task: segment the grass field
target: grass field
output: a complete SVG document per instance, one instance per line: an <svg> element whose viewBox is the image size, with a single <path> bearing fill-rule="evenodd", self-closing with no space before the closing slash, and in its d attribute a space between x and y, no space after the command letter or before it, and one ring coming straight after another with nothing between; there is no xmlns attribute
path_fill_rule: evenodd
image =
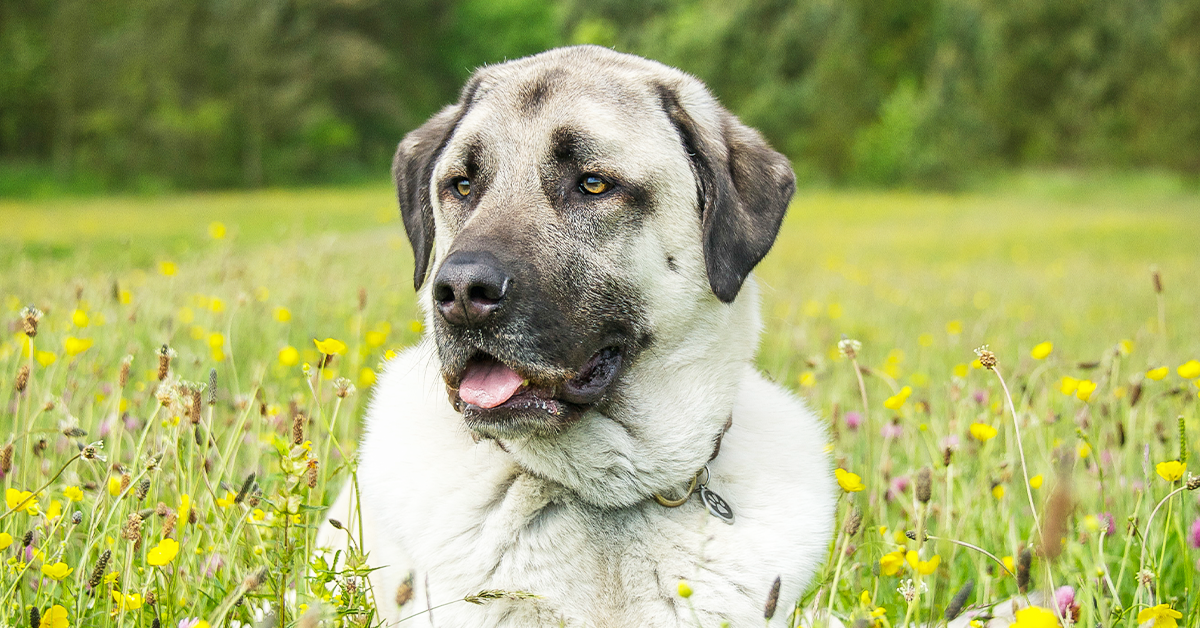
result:
<svg viewBox="0 0 1200 628"><path fill-rule="evenodd" d="M862 514L856 534L839 533L828 565L803 604L843 619L890 626L939 621L964 583L975 582L965 606L978 609L1027 592L1065 623L1168 626L1168 606L1185 626L1200 622L1194 590L1200 532L1196 499L1172 464L1199 449L1200 350L1200 194L1163 179L1041 175L1010 178L984 193L957 195L821 191L799 193L774 250L759 268L766 324L759 365L776 380L795 390L831 421L831 448L836 464L862 480L840 501L840 523ZM374 624L365 565L334 572L311 562L311 541L322 505L346 479L357 423L380 363L422 333L411 287L411 259L389 188L182 195L156 198L74 199L0 204L0 307L6 321L0 343L0 443L6 501L0 531L0 625L28 626L31 608L39 611L35 628L130 626L248 623L281 611L286 625L325 617L347 627ZM313 342L328 337L347 345L325 368ZM863 384L837 344L844 337L857 341ZM31 340L24 331L22 308L31 303L44 313ZM985 344L996 354L997 373L981 367L973 350ZM1074 606L1037 595L1070 586ZM96 441L107 461L72 457ZM171 359L161 387L160 355L165 344ZM902 533L922 528L933 536L919 542ZM783 608L770 625L793 625ZM1010 409L998 373L1013 395Z"/></svg>

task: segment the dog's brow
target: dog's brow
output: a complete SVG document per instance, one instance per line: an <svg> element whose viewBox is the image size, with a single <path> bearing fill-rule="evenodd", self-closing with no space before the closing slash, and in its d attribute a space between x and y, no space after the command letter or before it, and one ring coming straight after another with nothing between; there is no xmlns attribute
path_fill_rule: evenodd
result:
<svg viewBox="0 0 1200 628"><path fill-rule="evenodd" d="M567 126L560 126L551 135L550 145L552 157L559 163L584 163L594 160L600 153L599 142L591 136L578 128Z"/></svg>

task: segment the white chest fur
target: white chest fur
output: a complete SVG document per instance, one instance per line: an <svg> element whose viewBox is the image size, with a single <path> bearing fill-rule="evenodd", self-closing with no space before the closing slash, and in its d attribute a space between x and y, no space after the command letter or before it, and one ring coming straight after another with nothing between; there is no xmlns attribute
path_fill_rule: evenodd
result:
<svg viewBox="0 0 1200 628"><path fill-rule="evenodd" d="M720 455L711 464L711 487L729 502L737 517L731 526L708 514L696 497L680 508L668 509L648 499L626 508L610 509L589 505L559 483L530 474L493 441L475 443L447 402L431 349L419 346L390 362L372 403L362 448L359 475L369 565L383 567L371 577L382 612L389 623L486 589L531 592L537 599L495 600L479 606L461 602L441 607L401 624L446 626L579 626L612 627L694 625L693 609L676 594L679 580L687 580L695 592L690 601L704 625L758 626L772 581L781 576L780 613L785 615L826 556L833 518L834 487L823 447L825 436L815 417L797 400L747 367L733 409L733 426L722 441ZM414 597L401 609L394 604L395 589L411 573L417 586ZM344 498L331 515L346 517Z"/></svg>

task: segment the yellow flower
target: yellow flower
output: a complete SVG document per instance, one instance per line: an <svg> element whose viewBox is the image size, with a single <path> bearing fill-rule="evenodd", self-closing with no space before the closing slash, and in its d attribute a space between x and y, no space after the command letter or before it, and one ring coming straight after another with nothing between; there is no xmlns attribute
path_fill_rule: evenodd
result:
<svg viewBox="0 0 1200 628"><path fill-rule="evenodd" d="M83 328L87 327L89 323L89 316L83 309L75 309L72 314L71 318L72 322L76 327Z"/></svg>
<svg viewBox="0 0 1200 628"><path fill-rule="evenodd" d="M39 350L35 352L35 360L43 367L47 367L54 363L57 359L57 355L52 352Z"/></svg>
<svg viewBox="0 0 1200 628"><path fill-rule="evenodd" d="M1015 561L1013 556L1005 556L1002 558L1002 562L1008 571L1008 572L1016 573L1016 568Z"/></svg>
<svg viewBox="0 0 1200 628"><path fill-rule="evenodd" d="M342 353L346 351L346 345L340 341L332 338L328 338L322 342L315 339L313 341L318 351L325 355L333 355Z"/></svg>
<svg viewBox="0 0 1200 628"><path fill-rule="evenodd" d="M1006 488L1001 484L996 484L992 489L992 493L995 499L1000 500L1005 496Z"/></svg>
<svg viewBox="0 0 1200 628"><path fill-rule="evenodd" d="M838 483L845 492L858 492L865 489L860 476L837 467L834 472Z"/></svg>
<svg viewBox="0 0 1200 628"><path fill-rule="evenodd" d="M31 516L39 514L39 505L37 500L30 491L20 491L16 489L10 488L6 490L5 497L6 504L8 511L17 508L19 504L21 509Z"/></svg>
<svg viewBox="0 0 1200 628"><path fill-rule="evenodd" d="M68 612L63 606L55 604L49 609L45 611L41 618L38 628L68 628Z"/></svg>
<svg viewBox="0 0 1200 628"><path fill-rule="evenodd" d="M126 305L130 304L132 301L132 292L126 289L120 289L118 293L118 299L121 304Z"/></svg>
<svg viewBox="0 0 1200 628"><path fill-rule="evenodd" d="M177 510L177 517L180 522L187 522L190 514L190 496L187 494L182 494L180 500L180 504Z"/></svg>
<svg viewBox="0 0 1200 628"><path fill-rule="evenodd" d="M159 265L159 271L162 275L167 276L174 276L177 272L177 267L175 263L168 261L162 261Z"/></svg>
<svg viewBox="0 0 1200 628"><path fill-rule="evenodd" d="M1176 369L1179 376L1185 379L1194 379L1200 377L1200 361L1193 359L1183 364Z"/></svg>
<svg viewBox="0 0 1200 628"><path fill-rule="evenodd" d="M1077 387L1075 395L1079 399L1086 402L1088 401L1097 388L1097 384L1089 380L1085 379L1079 381Z"/></svg>
<svg viewBox="0 0 1200 628"><path fill-rule="evenodd" d="M220 313L224 311L225 307L223 300L219 298L214 296L210 300L208 305L211 312Z"/></svg>
<svg viewBox="0 0 1200 628"><path fill-rule="evenodd" d="M1145 377L1155 381L1160 381L1166 377L1169 372L1169 368L1165 366L1162 366L1157 368L1151 369L1146 372Z"/></svg>
<svg viewBox="0 0 1200 628"><path fill-rule="evenodd" d="M141 607L143 603L142 595L137 593L125 595L113 588L112 593L113 598L123 610L135 610Z"/></svg>
<svg viewBox="0 0 1200 628"><path fill-rule="evenodd" d="M112 475L108 480L107 485L107 489L110 495L115 497L119 495L121 491L121 483L120 479Z"/></svg>
<svg viewBox="0 0 1200 628"><path fill-rule="evenodd" d="M869 591L863 590L860 595L860 601L863 606L870 607L871 605L871 596Z"/></svg>
<svg viewBox="0 0 1200 628"><path fill-rule="evenodd" d="M687 599L691 596L693 592L689 584L685 580L680 580L677 586L677 590L680 597Z"/></svg>
<svg viewBox="0 0 1200 628"><path fill-rule="evenodd" d="M802 387L811 388L816 385L816 375L811 371L806 371L798 376L798 382Z"/></svg>
<svg viewBox="0 0 1200 628"><path fill-rule="evenodd" d="M1039 489L1042 485L1044 480L1043 475L1039 474L1030 478L1029 483L1030 487L1034 489Z"/></svg>
<svg viewBox="0 0 1200 628"><path fill-rule="evenodd" d="M93 345L94 341L89 338L77 338L69 335L64 341L64 349L69 356L73 357L87 350Z"/></svg>
<svg viewBox="0 0 1200 628"><path fill-rule="evenodd" d="M361 388L365 388L374 384L377 378L375 372L369 367L364 367L360 369L358 380L358 386Z"/></svg>
<svg viewBox="0 0 1200 628"><path fill-rule="evenodd" d="M59 562L54 564L44 564L41 568L42 573L46 576L56 581L60 581L70 574L74 570L63 562Z"/></svg>
<svg viewBox="0 0 1200 628"><path fill-rule="evenodd" d="M958 378L963 379L967 377L968 371L969 366L965 363L961 363L954 366L952 372L953 376Z"/></svg>
<svg viewBox="0 0 1200 628"><path fill-rule="evenodd" d="M13 542L13 538L10 533L4 532L0 532L0 551L8 548Z"/></svg>
<svg viewBox="0 0 1200 628"><path fill-rule="evenodd" d="M264 521L266 517L266 513L262 509L256 508L251 513L252 519L256 521Z"/></svg>
<svg viewBox="0 0 1200 628"><path fill-rule="evenodd" d="M290 367L298 363L300 357L299 352L295 347L288 345L281 349L278 354L279 361L283 366Z"/></svg>
<svg viewBox="0 0 1200 628"><path fill-rule="evenodd" d="M1077 449L1077 454L1080 459L1085 459L1089 457L1092 452L1091 446L1085 442L1079 445Z"/></svg>
<svg viewBox="0 0 1200 628"><path fill-rule="evenodd" d="M423 323L419 320L411 320L409 323L409 330L414 333L420 333L423 331L424 327Z"/></svg>
<svg viewBox="0 0 1200 628"><path fill-rule="evenodd" d="M52 500L45 514L47 520L52 521L62 515L62 503L57 500Z"/></svg>
<svg viewBox="0 0 1200 628"><path fill-rule="evenodd" d="M905 556L903 550L898 550L887 554L880 558L880 572L887 576L892 576L898 574L905 562Z"/></svg>
<svg viewBox="0 0 1200 628"><path fill-rule="evenodd" d="M1053 349L1053 344L1049 341L1045 341L1034 346L1031 351L1030 355L1035 359L1040 360L1044 359L1049 355L1050 355Z"/></svg>
<svg viewBox="0 0 1200 628"><path fill-rule="evenodd" d="M390 349L385 352L384 357L384 361L390 361L396 357L397 353L394 350Z"/></svg>
<svg viewBox="0 0 1200 628"><path fill-rule="evenodd" d="M69 501L74 502L82 501L83 497L83 493L80 487L74 486L69 486L64 489L64 495Z"/></svg>
<svg viewBox="0 0 1200 628"><path fill-rule="evenodd" d="M1169 604L1159 604L1157 606L1146 608L1139 612L1137 619L1139 625L1153 621L1149 628L1177 628L1176 619L1183 618L1181 613L1170 608Z"/></svg>
<svg viewBox="0 0 1200 628"><path fill-rule="evenodd" d="M997 435L997 430L993 427L987 424L979 423L974 423L970 426L969 430L972 436L980 442L985 442L993 438Z"/></svg>
<svg viewBox="0 0 1200 628"><path fill-rule="evenodd" d="M209 224L208 228L208 232L211 238L219 240L225 238L227 231L226 227L222 222L214 221Z"/></svg>
<svg viewBox="0 0 1200 628"><path fill-rule="evenodd" d="M236 498L236 496L232 491L227 491L224 497L217 498L216 503L220 508L226 509L233 505Z"/></svg>
<svg viewBox="0 0 1200 628"><path fill-rule="evenodd" d="M1124 339L1119 342L1117 346L1118 350L1121 354L1126 356L1132 353L1134 345L1133 341L1129 339Z"/></svg>
<svg viewBox="0 0 1200 628"><path fill-rule="evenodd" d="M1156 466L1156 471L1158 475L1168 482L1173 482L1181 479L1186 471L1186 464L1176 460L1172 460L1159 463Z"/></svg>
<svg viewBox="0 0 1200 628"><path fill-rule="evenodd" d="M165 538L154 547L149 549L147 556L147 563L153 566L162 566L169 563L175 558L179 551L179 543L173 539L169 538Z"/></svg>
<svg viewBox="0 0 1200 628"><path fill-rule="evenodd" d="M292 319L292 315L289 309L285 307L280 306L275 308L274 313L274 318L279 322L288 322Z"/></svg>
<svg viewBox="0 0 1200 628"><path fill-rule="evenodd" d="M946 332L951 335L959 335L962 331L962 322L958 320L951 320L946 325Z"/></svg>
<svg viewBox="0 0 1200 628"><path fill-rule="evenodd" d="M1100 530L1100 519L1095 515L1086 515L1083 520L1083 527L1090 532L1094 533Z"/></svg>
<svg viewBox="0 0 1200 628"><path fill-rule="evenodd" d="M912 392L911 386L904 386L899 392L884 401L884 406L889 409L896 410L903 406L903 405Z"/></svg>
<svg viewBox="0 0 1200 628"><path fill-rule="evenodd" d="M1080 380L1069 376L1064 376L1060 382L1060 391L1065 395L1073 395L1077 389L1080 383Z"/></svg>
<svg viewBox="0 0 1200 628"><path fill-rule="evenodd" d="M207 341L210 349L222 349L226 341L222 333L217 332L213 332L208 335Z"/></svg>
<svg viewBox="0 0 1200 628"><path fill-rule="evenodd" d="M921 561L916 551L911 550L906 553L905 560L912 568L922 575L929 575L933 573L940 563L940 555L933 556L929 561Z"/></svg>
<svg viewBox="0 0 1200 628"><path fill-rule="evenodd" d="M1054 612L1044 608L1035 606L1032 606L1016 611L1015 616L1016 622L1012 624L1012 628L1056 628L1059 626L1057 617Z"/></svg>
<svg viewBox="0 0 1200 628"><path fill-rule="evenodd" d="M365 333L365 341L368 346L373 348L377 348L381 346L386 342L388 335L386 332L378 330L372 330Z"/></svg>

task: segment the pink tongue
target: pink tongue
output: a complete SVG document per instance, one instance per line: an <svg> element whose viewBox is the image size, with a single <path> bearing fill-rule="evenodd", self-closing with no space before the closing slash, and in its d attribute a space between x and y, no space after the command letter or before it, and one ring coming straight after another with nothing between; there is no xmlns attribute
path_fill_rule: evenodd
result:
<svg viewBox="0 0 1200 628"><path fill-rule="evenodd" d="M464 402L484 408L493 408L506 402L523 385L523 379L511 369L497 361L477 362L469 366L459 388L459 395Z"/></svg>

